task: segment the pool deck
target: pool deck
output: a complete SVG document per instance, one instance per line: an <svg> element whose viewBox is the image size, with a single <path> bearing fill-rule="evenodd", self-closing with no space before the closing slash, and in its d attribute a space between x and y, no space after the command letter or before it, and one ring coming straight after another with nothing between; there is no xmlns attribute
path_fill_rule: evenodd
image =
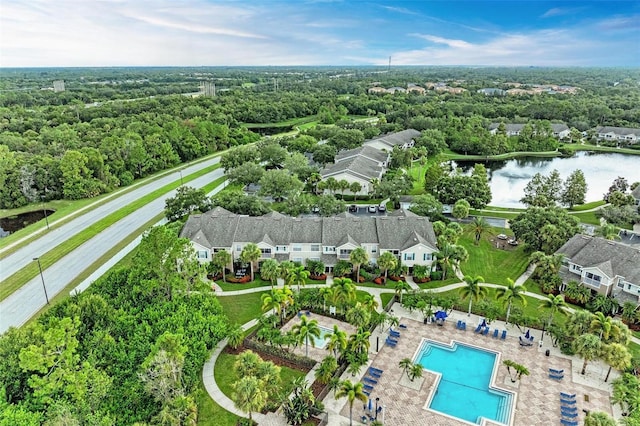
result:
<svg viewBox="0 0 640 426"><path fill-rule="evenodd" d="M516 392L515 413L511 419L510 425L527 425L560 424L560 392L576 394L578 418L572 420L583 421L585 414L582 410L602 411L619 417L619 412L613 412L609 397L611 390L610 382L619 375L613 369L608 383L603 382L609 367L598 361L589 362L585 376L581 375L582 359L561 354L558 348L552 347L550 338L546 335L543 347L538 347L541 331L531 330L535 337L533 347L520 347L518 337L523 334L513 325L505 326L504 322L495 321L490 324L491 332L485 336L473 332L482 318L455 310L442 327L432 324L423 324L421 313L406 310L396 303L393 308L392 314L400 318L406 329L399 328L401 335L395 348L383 345L389 331L382 332L378 327L371 337L370 365L385 371L371 393L371 399L380 398L379 404L384 406L383 413L378 414L378 420L384 420L384 425L397 426L426 424L437 426L466 425L470 424L427 409L426 405L436 381L436 375L425 371L422 378L411 382L398 366L400 360L407 357L412 358L425 338L448 344L454 340L501 353L494 384L499 388ZM330 425L348 424L349 406L344 398L336 401L332 393L323 401L330 414ZM528 368L530 374L514 384L501 364L507 358ZM354 425L366 414L362 402L356 401L353 408ZM549 368L564 370L564 378L560 381L549 378ZM345 372L342 378L358 382L366 373L366 367L362 369L356 378ZM495 328L508 331L506 340L491 337ZM467 322L467 331L457 330L456 324L459 319ZM319 350L311 358L324 357L329 353L325 350ZM316 316L320 324L327 325L325 318L334 321L330 318ZM499 425L487 420L484 425ZM379 341L379 352L375 351ZM550 356L544 354L548 348ZM339 323L342 329L344 323Z"/></svg>

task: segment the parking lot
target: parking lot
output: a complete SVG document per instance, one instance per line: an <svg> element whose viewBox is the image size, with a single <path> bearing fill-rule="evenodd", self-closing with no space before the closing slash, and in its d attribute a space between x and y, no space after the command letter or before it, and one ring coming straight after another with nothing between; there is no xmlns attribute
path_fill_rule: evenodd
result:
<svg viewBox="0 0 640 426"><path fill-rule="evenodd" d="M384 210L381 210L379 205L370 205L352 204L348 206L348 210L347 208L348 213L358 216L386 216L387 213L385 208L383 207Z"/></svg>

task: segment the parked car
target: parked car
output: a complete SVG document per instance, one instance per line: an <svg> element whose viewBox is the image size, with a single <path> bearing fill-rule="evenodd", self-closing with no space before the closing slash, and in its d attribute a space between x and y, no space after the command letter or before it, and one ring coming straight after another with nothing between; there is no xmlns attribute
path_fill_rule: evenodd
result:
<svg viewBox="0 0 640 426"><path fill-rule="evenodd" d="M498 233L497 238L501 240L506 240L508 239L507 235L503 234L499 234Z"/></svg>
<svg viewBox="0 0 640 426"><path fill-rule="evenodd" d="M371 205L369 206L368 207L368 212L371 213L376 213L377 210L375 205Z"/></svg>
<svg viewBox="0 0 640 426"><path fill-rule="evenodd" d="M386 212L386 206L382 204L377 207L377 208L379 212Z"/></svg>
<svg viewBox="0 0 640 426"><path fill-rule="evenodd" d="M358 211L358 207L354 204L353 204L349 206L349 212L356 212Z"/></svg>
<svg viewBox="0 0 640 426"><path fill-rule="evenodd" d="M320 210L318 206L313 206L312 209L312 213L317 214L321 211Z"/></svg>

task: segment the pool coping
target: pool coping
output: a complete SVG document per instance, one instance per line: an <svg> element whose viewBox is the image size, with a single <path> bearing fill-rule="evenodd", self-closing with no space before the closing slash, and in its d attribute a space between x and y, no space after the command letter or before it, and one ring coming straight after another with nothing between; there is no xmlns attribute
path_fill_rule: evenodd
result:
<svg viewBox="0 0 640 426"><path fill-rule="evenodd" d="M489 384L489 389L511 394L513 396L509 416L508 423L504 423L481 416L481 423L473 423L461 418L450 415L441 411L431 409L430 405L437 390L443 374L424 367L422 368L435 376L435 381L429 393L423 409L431 412L440 415L471 425L488 426L486 425L512 426L515 419L515 413L517 402L518 392L501 387L496 384L496 379L498 368L501 362L501 352L453 339L450 340L449 344L436 340L423 337L412 358L412 362L415 363L419 354L423 351L426 343L432 343L439 346L453 349L455 345L461 345L496 354Z"/></svg>

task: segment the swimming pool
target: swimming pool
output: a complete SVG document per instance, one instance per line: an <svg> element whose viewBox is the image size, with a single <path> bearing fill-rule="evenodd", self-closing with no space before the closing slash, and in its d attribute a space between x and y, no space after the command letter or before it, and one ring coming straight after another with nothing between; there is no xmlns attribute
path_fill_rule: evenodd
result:
<svg viewBox="0 0 640 426"><path fill-rule="evenodd" d="M320 334L320 338L314 338L315 348L324 349L329 339L329 335L333 333L333 329L322 326L319 326L321 332Z"/></svg>
<svg viewBox="0 0 640 426"><path fill-rule="evenodd" d="M453 417L475 424L480 424L482 417L505 425L509 425L514 397L514 393L491 387L491 381L494 369L496 365L497 353L455 342L450 346L432 341L425 340L418 351L414 362L421 364L424 368L440 374L440 379L430 401L429 408Z"/></svg>

